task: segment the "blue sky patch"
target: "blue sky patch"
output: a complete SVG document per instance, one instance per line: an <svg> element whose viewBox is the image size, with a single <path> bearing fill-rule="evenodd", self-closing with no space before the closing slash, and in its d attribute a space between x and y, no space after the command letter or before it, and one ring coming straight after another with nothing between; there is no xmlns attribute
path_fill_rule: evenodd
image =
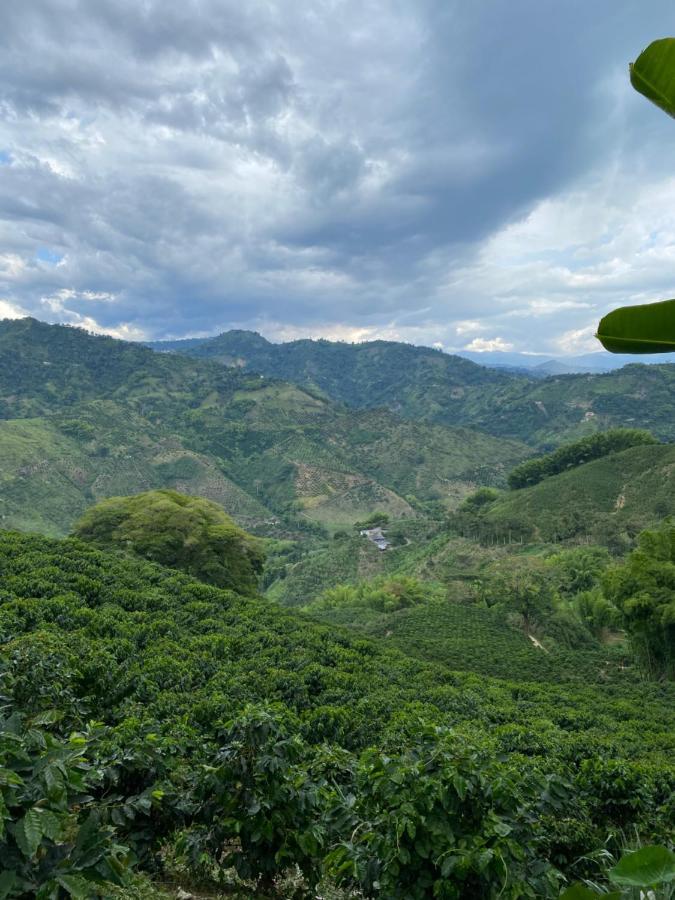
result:
<svg viewBox="0 0 675 900"><path fill-rule="evenodd" d="M40 247L36 252L35 256L38 261L52 265L56 265L63 259L63 255L52 249L44 247Z"/></svg>

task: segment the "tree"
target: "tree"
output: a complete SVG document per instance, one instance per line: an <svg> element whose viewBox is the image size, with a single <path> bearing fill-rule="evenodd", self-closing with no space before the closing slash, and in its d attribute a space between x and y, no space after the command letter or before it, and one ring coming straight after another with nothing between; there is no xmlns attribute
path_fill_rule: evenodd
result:
<svg viewBox="0 0 675 900"><path fill-rule="evenodd" d="M488 580L481 587L482 598L488 606L500 608L506 612L515 613L521 618L524 630L529 634L533 626L544 623L554 612L554 595L550 574L544 562L528 558L518 558L510 557L495 565Z"/></svg>
<svg viewBox="0 0 675 900"><path fill-rule="evenodd" d="M608 600L616 606L644 667L653 675L675 678L675 521L668 518L659 530L645 531L639 536L637 549L631 553L626 564L609 569L603 580L604 593Z"/></svg>
<svg viewBox="0 0 675 900"><path fill-rule="evenodd" d="M117 548L129 551L155 562L182 570L206 582L242 593L255 592L264 561L264 554L258 541L236 525L220 506L202 498L191 497L171 490L157 490L127 497L115 497L104 500L88 510L75 526L74 535L103 548Z"/></svg>

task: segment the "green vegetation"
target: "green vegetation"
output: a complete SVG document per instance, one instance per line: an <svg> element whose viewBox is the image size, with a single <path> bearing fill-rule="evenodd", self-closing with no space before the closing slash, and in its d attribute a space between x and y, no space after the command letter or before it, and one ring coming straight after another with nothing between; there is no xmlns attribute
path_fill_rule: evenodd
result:
<svg viewBox="0 0 675 900"><path fill-rule="evenodd" d="M101 548L126 550L153 561L179 569L208 583L246 593L256 590L265 559L259 543L235 524L218 505L204 499L186 496L170 490L158 490L127 497L114 497L103 501L88 510L76 525L74 535Z"/></svg>
<svg viewBox="0 0 675 900"><path fill-rule="evenodd" d="M391 612L428 602L434 595L434 589L428 584L422 584L415 579L403 577L392 579L382 579L353 586L347 585L339 585L326 591L309 604L304 607L305 611L314 614L329 610L337 610L350 612L361 609L380 612Z"/></svg>
<svg viewBox="0 0 675 900"><path fill-rule="evenodd" d="M60 710L48 710L26 719L5 692L15 689L11 668L5 668L0 660L0 676L3 680L3 704L0 708L0 832L0 889L3 897L57 897L65 895L80 898L98 896L102 887L125 884L129 848L116 842L114 829L102 821L101 808L91 795L100 785L101 773L92 762L93 747L100 737L96 729L88 728L82 733L73 732L66 738L50 730L65 714Z"/></svg>
<svg viewBox="0 0 675 900"><path fill-rule="evenodd" d="M625 565L616 567L607 572L603 582L605 597L615 606L632 638L636 650L643 665L651 675L675 678L675 522L670 518L659 530L643 532L639 537L637 549L631 553Z"/></svg>
<svg viewBox="0 0 675 900"><path fill-rule="evenodd" d="M489 369L430 348L383 341L355 344L305 340L275 345L250 332L234 331L199 342L178 342L154 347L171 350L173 358L185 354L194 359L212 360L231 367L227 371L259 372L267 377L280 378L358 409L386 408L407 419L451 426L465 425L493 435L514 438L545 449L612 428L628 426L650 430L659 440L675 440L675 426L672 419L672 397L675 390L675 366L629 366L605 375L567 375L538 379L525 375Z"/></svg>
<svg viewBox="0 0 675 900"><path fill-rule="evenodd" d="M673 525L656 523L675 510L675 449L632 429L594 435L613 425L650 425L661 438L672 429L672 367L538 381L456 364L450 356L381 342L361 347L302 341L294 360L259 337L235 336L253 353L297 367L297 385L249 373L243 353L232 368L23 320L0 329L0 484L1 522L58 534L76 525L77 538L60 540L0 531L0 853L11 867L0 875L0 896L160 896L148 882L180 884L193 893L245 897L558 897L563 891L634 890L665 880L673 834ZM547 451L570 437L581 442L520 467L547 475L537 483L506 492L506 475L538 446ZM388 547L381 552L359 529L385 525Z"/></svg>
<svg viewBox="0 0 675 900"><path fill-rule="evenodd" d="M331 530L350 526L378 508L393 519L413 515L419 502L440 501L452 507L477 483L503 484L508 471L529 452L517 441L502 442L470 429L433 426L402 420L383 410L352 412L311 392L205 362L164 354L63 326L48 326L28 319L0 323L0 511L2 525L64 534L91 503L107 497L166 487L219 502L243 527L281 536L306 532L314 526Z"/></svg>
<svg viewBox="0 0 675 900"><path fill-rule="evenodd" d="M566 444L550 454L532 460L528 460L516 467L508 476L509 488L516 489L537 484L545 478L555 475L593 460L636 446L658 443L654 437L647 432L634 429L612 429L612 430L595 434L571 444Z"/></svg>
<svg viewBox="0 0 675 900"><path fill-rule="evenodd" d="M72 731L84 734L81 755L90 799L74 805L67 783L56 815L81 830L96 812L97 877L128 847L137 867L188 867L191 877L225 885L231 864L251 892L271 890L285 871L299 865L308 886L325 877L369 897L382 896L375 882L386 886L386 896L466 896L556 897L566 880L603 875L588 853L604 844L619 851L618 832L635 828L645 841L667 841L672 821L668 800L674 786L671 685L631 681L603 684L495 680L422 661L344 631L204 583L133 557L100 551L89 544L4 533L0 537L3 602L0 611L5 717L24 717L47 734L37 751L43 768L51 752L70 753ZM8 803L8 839L30 824L30 851L56 840L58 821L42 817L50 788L46 774L25 797ZM94 710L101 724L88 739L85 725ZM33 858L12 842L18 865ZM415 602L391 614L408 615L425 606Z"/></svg>
<svg viewBox="0 0 675 900"><path fill-rule="evenodd" d="M586 538L609 547L614 553L623 553L630 548L640 530L654 524L675 511L675 445L654 445L644 444L621 451L547 478L535 485L500 494L478 493L459 507L451 522L457 532L484 542L553 542Z"/></svg>

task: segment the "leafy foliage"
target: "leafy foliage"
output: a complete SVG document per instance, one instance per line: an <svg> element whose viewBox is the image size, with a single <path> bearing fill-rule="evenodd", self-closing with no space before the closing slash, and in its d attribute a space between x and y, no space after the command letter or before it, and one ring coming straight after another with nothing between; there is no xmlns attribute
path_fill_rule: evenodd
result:
<svg viewBox="0 0 675 900"><path fill-rule="evenodd" d="M669 518L659 530L643 532L639 537L638 548L631 553L626 564L608 571L604 579L604 592L606 597L619 611L645 667L652 674L675 678L675 523Z"/></svg>
<svg viewBox="0 0 675 900"><path fill-rule="evenodd" d="M327 858L328 870L341 877L347 874L369 896L418 900L433 896L455 900L469 896L518 898L556 896L556 873L540 854L541 845L532 826L533 819L548 808L556 810L556 790L564 797L564 784L557 779L529 777L526 783L514 768L501 766L489 752L458 739L449 731L422 728L413 743L400 752L367 751L360 761L350 824L354 824L350 839L341 843Z"/></svg>
<svg viewBox="0 0 675 900"><path fill-rule="evenodd" d="M80 732L73 732L67 737L59 733L65 712L58 709L45 710L36 715L26 716L16 707L16 682L11 661L0 657L0 861L0 897L34 896L42 898L106 896L106 888L126 882L128 849L116 840L114 829L105 823L102 813L92 794L100 784L101 772L96 766L95 751L101 740L101 730L91 726Z"/></svg>
<svg viewBox="0 0 675 900"><path fill-rule="evenodd" d="M353 610L361 608L379 612L391 612L424 603L439 596L439 591L430 585L425 585L413 578L402 576L397 578L383 578L370 582L363 582L357 585L339 585L324 592L304 607L305 611L312 613L338 608L342 611L346 609Z"/></svg>
<svg viewBox="0 0 675 900"><path fill-rule="evenodd" d="M515 489L534 485L546 478L591 461L635 446L658 443L654 437L647 432L636 429L614 429L609 431L595 434L571 444L564 445L552 453L532 460L528 460L516 467L508 476L509 487Z"/></svg>
<svg viewBox="0 0 675 900"><path fill-rule="evenodd" d="M236 525L218 505L204 499L185 496L174 491L160 490L140 494L130 497L114 497L101 502L89 510L75 526L75 535L100 547L125 549L151 560L180 569L206 582L245 593L255 590L264 560L263 552L259 543Z"/></svg>

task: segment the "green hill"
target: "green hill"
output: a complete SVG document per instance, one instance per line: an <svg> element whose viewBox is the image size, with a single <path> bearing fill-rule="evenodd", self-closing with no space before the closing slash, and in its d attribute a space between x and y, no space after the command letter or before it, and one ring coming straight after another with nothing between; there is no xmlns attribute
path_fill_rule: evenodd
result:
<svg viewBox="0 0 675 900"><path fill-rule="evenodd" d="M202 361L156 353L144 347L89 334L81 330L24 319L0 323L0 510L3 525L64 533L88 504L104 497L166 487L218 501L245 527L271 529L276 518L295 528L305 523L333 528L349 525L379 508L395 518L415 515L416 501L441 501L451 507L479 484L504 484L507 472L528 453L524 445L463 428L449 428L404 420L385 410L352 410L296 386Z"/></svg>
<svg viewBox="0 0 675 900"><path fill-rule="evenodd" d="M56 535L66 533L89 505L105 497L130 494L161 487L171 487L186 493L199 495L217 502L231 513L240 524L254 528L275 519L275 514L226 476L214 456L189 449L181 438L158 428L120 404L108 400L72 408L67 416L0 420L0 520L5 527Z"/></svg>
<svg viewBox="0 0 675 900"><path fill-rule="evenodd" d="M486 538L492 534L500 540L510 533L515 537L521 534L534 541L552 541L587 536L600 543L615 540L623 533L631 535L669 515L675 514L675 444L633 447L548 478L533 486L504 493L486 507L477 530Z"/></svg>
<svg viewBox="0 0 675 900"><path fill-rule="evenodd" d="M227 877L223 869L234 864L254 897L257 874L301 868L309 876L325 871L354 890L368 883L360 873L381 866L386 875L415 884L422 858L439 884L449 875L437 862L468 840L483 854L486 844L514 856L508 875L518 896L558 897L560 878L596 873L587 855L618 832L648 834L651 841L667 841L672 822L666 805L674 783L673 685L640 682L532 681L535 672L512 634L502 639L474 615L448 623L446 606L434 610L448 626L477 633L475 645L450 647L442 661L426 643L439 621L403 618L395 640L409 644L411 625L419 654L440 659L429 663L390 647L392 635L371 641L332 624L324 625L254 597L215 588L172 570L79 543L0 532L0 672L3 678L3 717L0 722L5 778L0 786L10 827L0 835L0 849L19 864L41 852L42 875L74 844L63 865L82 858L82 844L95 862L116 841L132 851L123 855L152 872L176 859L184 878ZM459 876L458 888L471 896L496 896L505 883L502 864L493 872L478 860ZM393 875L369 841L354 844L377 815L379 840L406 849ZM512 668L509 679L482 676L488 653ZM338 845L363 860L363 869L336 864L331 850ZM411 839L383 827L404 813ZM420 839L436 842L431 861ZM71 883L87 896L82 874ZM551 875L544 888L537 878L543 871Z"/></svg>
<svg viewBox="0 0 675 900"><path fill-rule="evenodd" d="M615 684L632 684L640 677L630 662L630 650L624 646L575 650L550 646L538 647L522 631L509 625L488 609L451 601L434 601L387 614L359 613L346 609L312 610L313 617L322 622L346 626L369 637L374 637L414 658L446 665L450 668L508 680L518 679L540 683Z"/></svg>
<svg viewBox="0 0 675 900"><path fill-rule="evenodd" d="M647 428L662 440L675 440L675 427L671 413L675 381L675 365L632 365L611 373L595 375L563 375L539 379L526 374L490 369L431 348L381 341L356 344L304 340L275 345L252 332L232 331L204 341L169 342L150 345L156 349L214 361L243 370L254 371L322 391L325 395L357 408L385 407L406 418L449 425L468 425L496 435L520 439L534 445L554 445L613 427Z"/></svg>

